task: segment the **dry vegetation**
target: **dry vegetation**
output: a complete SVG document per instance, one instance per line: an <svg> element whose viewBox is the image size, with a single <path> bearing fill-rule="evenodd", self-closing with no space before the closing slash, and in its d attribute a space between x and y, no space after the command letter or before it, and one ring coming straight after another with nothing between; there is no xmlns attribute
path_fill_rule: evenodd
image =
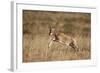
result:
<svg viewBox="0 0 100 73"><path fill-rule="evenodd" d="M71 60L77 60L90 59L91 57L91 14L87 13L64 12L56 12L42 11L24 10L23 11L23 62L30 62L47 61L54 61ZM49 24L53 27L55 27L60 31L75 38L77 40L78 44L79 47L81 51L75 53L75 51L74 50L70 48L66 48L65 45L63 45L57 42L54 42L51 48L48 48L49 32L49 27L48 29Z"/></svg>

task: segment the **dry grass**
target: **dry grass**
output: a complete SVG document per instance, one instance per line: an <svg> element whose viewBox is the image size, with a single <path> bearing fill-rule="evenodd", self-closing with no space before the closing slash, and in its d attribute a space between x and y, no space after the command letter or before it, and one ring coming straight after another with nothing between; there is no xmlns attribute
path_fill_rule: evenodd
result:
<svg viewBox="0 0 100 73"><path fill-rule="evenodd" d="M37 36L32 40L31 38L29 41L29 38L27 42L26 40L24 45L25 45L29 44L28 45L24 50L24 52L23 57L24 55L23 61L26 62L32 62L37 61L35 62L40 61L50 61L65 60L79 60L86 59L90 59L91 54L90 49L90 43L89 38L86 38L82 37L84 38L78 37L76 38L81 51L79 51L75 53L75 50L69 47L67 49L66 46L57 42L53 42L53 46L52 44L51 48L48 48L48 38L44 37L41 37ZM26 39L28 38L23 38Z"/></svg>
<svg viewBox="0 0 100 73"><path fill-rule="evenodd" d="M23 62L31 62L48 61L55 61L72 60L77 60L90 59L91 57L91 43L90 28L91 30L90 23L90 14L82 13L73 13L53 12L46 12L36 11L27 10L23 11ZM51 48L48 48L48 42L49 38L48 31L49 33L48 24L50 24L54 27L55 26L57 26L58 30L60 30L66 34L67 35L73 36L77 41L80 51L76 52L75 51L74 49L70 48L71 47L66 48L66 46L57 42L53 42L53 46L52 44ZM58 21L60 22L57 24L59 25L55 25L56 21ZM61 18L61 21L58 19Z"/></svg>

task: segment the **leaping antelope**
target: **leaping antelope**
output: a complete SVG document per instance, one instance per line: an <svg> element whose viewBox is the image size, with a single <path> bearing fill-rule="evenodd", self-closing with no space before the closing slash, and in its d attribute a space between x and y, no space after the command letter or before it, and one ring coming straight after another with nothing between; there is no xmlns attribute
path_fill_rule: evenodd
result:
<svg viewBox="0 0 100 73"><path fill-rule="evenodd" d="M50 28L49 33L49 37L50 37L48 45L48 48L50 48L53 42L58 42L65 45L67 48L69 46L75 50L75 51L79 49L78 48L77 43L75 39L61 32L58 32L55 28L51 28L51 26L48 28Z"/></svg>

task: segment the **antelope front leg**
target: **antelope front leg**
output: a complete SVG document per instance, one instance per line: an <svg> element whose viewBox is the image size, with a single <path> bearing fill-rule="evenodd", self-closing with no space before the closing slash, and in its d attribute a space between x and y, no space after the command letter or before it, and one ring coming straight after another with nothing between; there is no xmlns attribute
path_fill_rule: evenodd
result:
<svg viewBox="0 0 100 73"><path fill-rule="evenodd" d="M50 39L48 43L48 48L51 48L49 47L53 44L53 40Z"/></svg>
<svg viewBox="0 0 100 73"><path fill-rule="evenodd" d="M49 49L53 42L51 39L50 39L48 43L48 49L46 51L46 56L48 56L48 54L50 51L50 49Z"/></svg>

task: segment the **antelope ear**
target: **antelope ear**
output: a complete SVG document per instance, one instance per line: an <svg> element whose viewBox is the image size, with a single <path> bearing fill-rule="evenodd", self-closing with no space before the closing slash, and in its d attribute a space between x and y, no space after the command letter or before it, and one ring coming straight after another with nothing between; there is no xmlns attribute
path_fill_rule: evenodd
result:
<svg viewBox="0 0 100 73"><path fill-rule="evenodd" d="M51 33L51 28L52 28L50 24L48 24L49 32L49 36Z"/></svg>
<svg viewBox="0 0 100 73"><path fill-rule="evenodd" d="M51 33L51 31L49 31L49 36Z"/></svg>
<svg viewBox="0 0 100 73"><path fill-rule="evenodd" d="M51 29L49 29L49 36L51 33Z"/></svg>

